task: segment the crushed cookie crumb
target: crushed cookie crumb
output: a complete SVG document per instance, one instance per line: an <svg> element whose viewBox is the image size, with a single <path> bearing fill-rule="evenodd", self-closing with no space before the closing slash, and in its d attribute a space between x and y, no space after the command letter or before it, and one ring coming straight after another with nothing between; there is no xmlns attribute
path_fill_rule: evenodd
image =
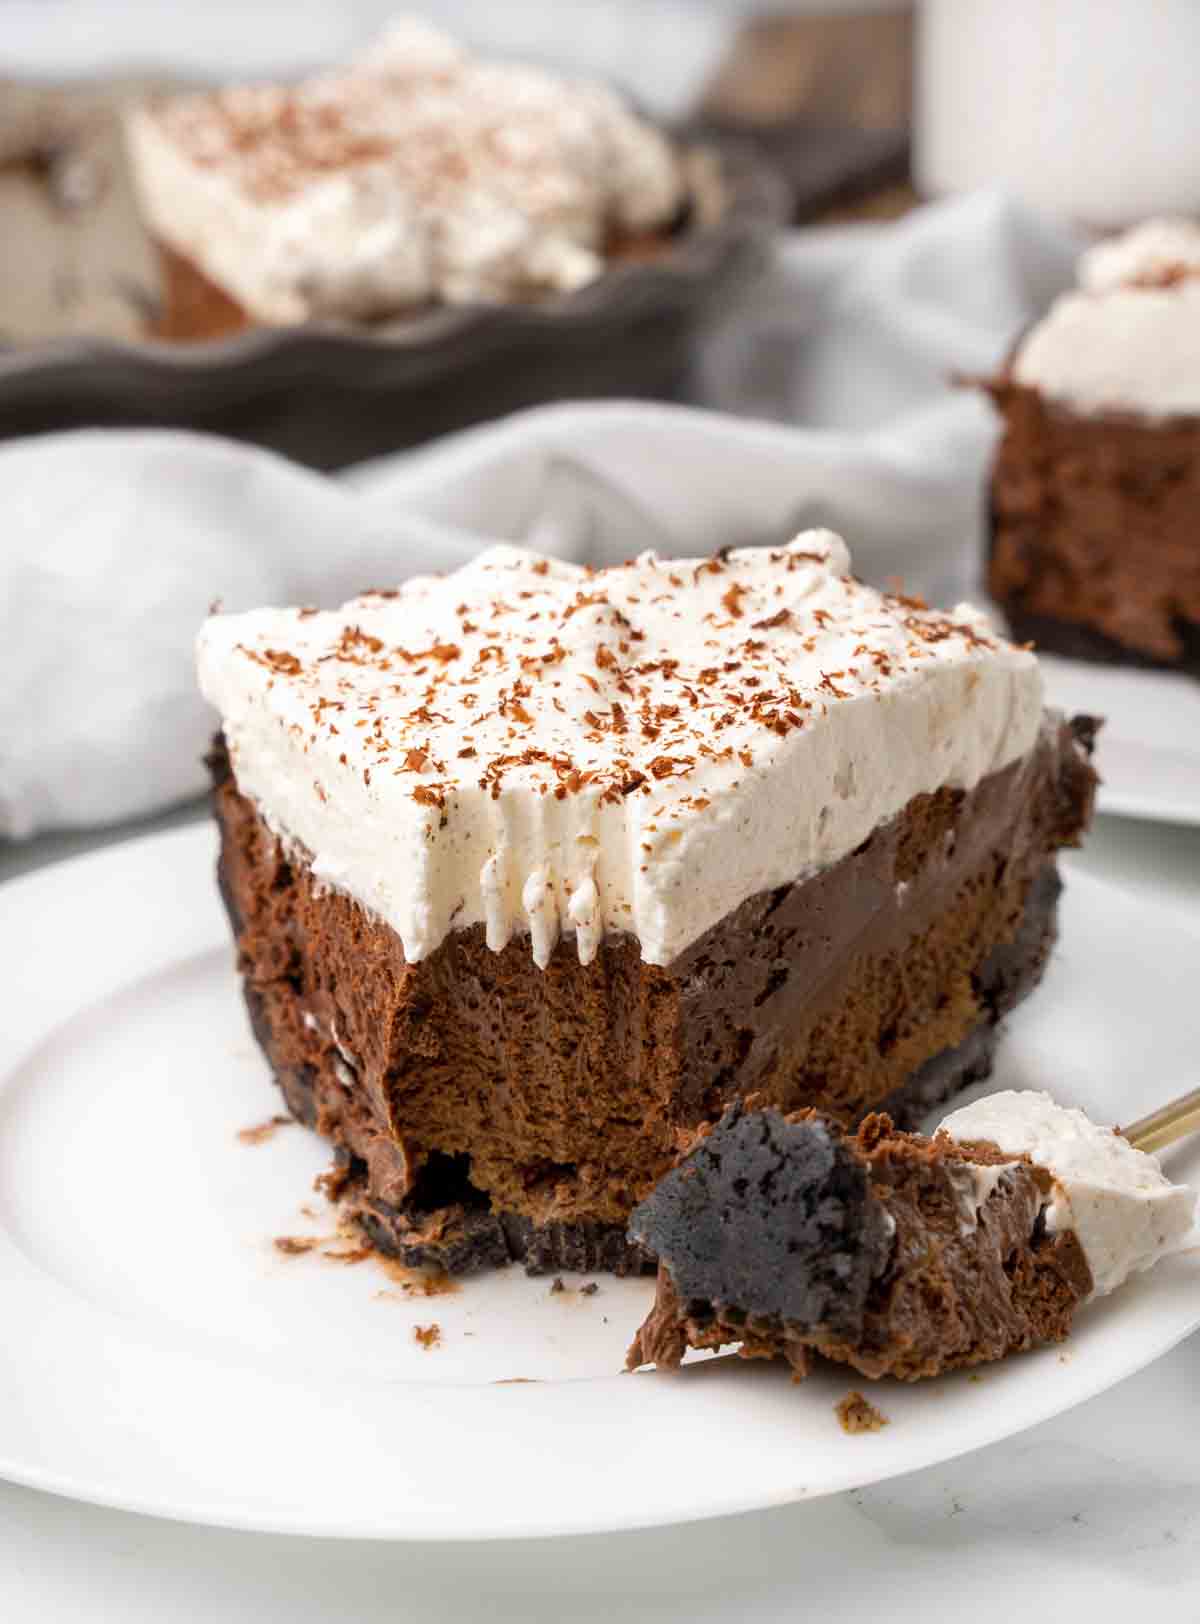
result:
<svg viewBox="0 0 1200 1624"><path fill-rule="evenodd" d="M851 1435L880 1431L890 1420L859 1391L853 1389L834 1405L834 1412L844 1432Z"/></svg>
<svg viewBox="0 0 1200 1624"><path fill-rule="evenodd" d="M433 1349L440 1344L442 1335L440 1326L437 1321L425 1326L417 1325L413 1327L414 1340L426 1351Z"/></svg>
<svg viewBox="0 0 1200 1624"><path fill-rule="evenodd" d="M264 1143L273 1138L279 1128L291 1125L294 1119L287 1114L274 1116L261 1123L239 1130L236 1136L239 1142L248 1145L256 1145Z"/></svg>

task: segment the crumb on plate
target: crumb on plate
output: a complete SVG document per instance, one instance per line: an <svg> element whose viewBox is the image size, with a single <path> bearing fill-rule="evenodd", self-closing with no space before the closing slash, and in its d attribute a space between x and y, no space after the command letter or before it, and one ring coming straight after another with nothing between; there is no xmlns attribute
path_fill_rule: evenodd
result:
<svg viewBox="0 0 1200 1624"><path fill-rule="evenodd" d="M888 1418L856 1389L845 1395L833 1408L844 1432L851 1435L878 1431L888 1424Z"/></svg>

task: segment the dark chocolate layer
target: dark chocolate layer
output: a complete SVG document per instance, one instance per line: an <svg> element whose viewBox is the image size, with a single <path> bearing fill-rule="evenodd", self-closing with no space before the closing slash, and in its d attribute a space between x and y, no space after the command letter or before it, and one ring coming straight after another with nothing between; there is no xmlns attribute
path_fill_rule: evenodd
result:
<svg viewBox="0 0 1200 1624"><path fill-rule="evenodd" d="M922 1067L966 1042L986 1007L981 988L987 981L995 1019L1034 985L1042 967L1023 952L1023 984L1005 996L1003 965L987 963L993 952L1012 945L1032 892L1057 847L1076 843L1090 818L1095 778L1088 762L1095 723L1081 719L1046 730L1030 755L984 780L972 791L943 790L918 798L847 858L803 883L751 898L670 967L680 985L683 1089L680 1116L685 1125L719 1116L731 1094L759 1093L785 1110L812 1105L850 1122L909 1091Z"/></svg>

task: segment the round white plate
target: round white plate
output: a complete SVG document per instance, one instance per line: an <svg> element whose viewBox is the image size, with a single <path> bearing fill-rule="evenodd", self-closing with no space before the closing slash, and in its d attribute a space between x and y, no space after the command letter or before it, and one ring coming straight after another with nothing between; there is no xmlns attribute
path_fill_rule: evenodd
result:
<svg viewBox="0 0 1200 1624"><path fill-rule="evenodd" d="M1193 678L1156 671L1081 662L1040 654L1048 702L1071 713L1088 713L1105 718L1095 760L1102 778L1097 807L1101 812L1164 821L1200 824L1200 682Z"/></svg>
<svg viewBox="0 0 1200 1624"><path fill-rule="evenodd" d="M830 1369L797 1388L780 1369L727 1358L700 1361L675 1376L619 1374L624 1349L650 1299L650 1284L600 1278L592 1296L506 1270L439 1297L414 1297L373 1257L354 1265L323 1255L344 1248L310 1182L328 1159L318 1139L292 1124L254 1145L237 1138L279 1105L248 1032L212 880L213 833L196 825L57 865L0 890L0 955L7 1014L0 1031L0 1475L85 1499L192 1521L321 1535L457 1539L600 1531L692 1519L818 1496L935 1463L1018 1431L1095 1394L1154 1359L1200 1324L1200 1257L1180 1256L1084 1315L1070 1344L979 1373L908 1389L885 1383L870 1391L892 1424L874 1435L843 1435L831 1407L860 1378ZM1042 989L1011 1024L996 1082L1045 1086L1111 1120L1129 1119L1192 1077L1200 938L1103 886L1076 875L1064 899L1063 946ZM304 1255L282 1255L276 1236L331 1237ZM438 1323L441 1342L423 1350L413 1329ZM1194 1154L1177 1169L1200 1174Z"/></svg>

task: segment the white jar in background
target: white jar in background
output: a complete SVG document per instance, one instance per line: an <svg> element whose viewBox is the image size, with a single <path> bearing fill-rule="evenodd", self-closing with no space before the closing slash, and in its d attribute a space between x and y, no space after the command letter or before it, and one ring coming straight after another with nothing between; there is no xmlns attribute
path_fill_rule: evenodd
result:
<svg viewBox="0 0 1200 1624"><path fill-rule="evenodd" d="M919 192L934 196L982 186L1001 186L1031 203L1096 228L1120 227L1157 213L1200 213L1200 0L922 0L919 8L914 118L914 178Z"/></svg>

